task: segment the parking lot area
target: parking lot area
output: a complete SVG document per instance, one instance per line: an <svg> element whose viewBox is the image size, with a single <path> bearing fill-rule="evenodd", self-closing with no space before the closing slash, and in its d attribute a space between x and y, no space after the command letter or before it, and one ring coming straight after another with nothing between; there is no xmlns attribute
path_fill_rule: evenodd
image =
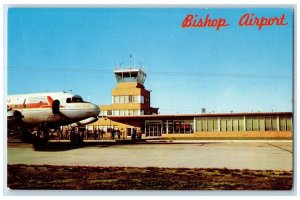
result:
<svg viewBox="0 0 300 200"><path fill-rule="evenodd" d="M217 168L240 169L271 170L293 170L293 145L292 141L264 141L262 142L205 142L172 144L160 144L156 143L150 144L129 144L125 145L107 144L98 144L77 148L73 148L61 150L50 150L37 151L33 149L31 144L13 143L8 143L7 154L7 164L40 164L57 165L90 166L100 166L105 167L109 166L130 167L167 167L176 168L180 167L189 168Z"/></svg>

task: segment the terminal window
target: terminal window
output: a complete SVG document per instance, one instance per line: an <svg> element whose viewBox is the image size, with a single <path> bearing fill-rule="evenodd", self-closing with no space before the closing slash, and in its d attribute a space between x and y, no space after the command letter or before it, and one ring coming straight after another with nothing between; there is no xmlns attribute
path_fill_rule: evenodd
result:
<svg viewBox="0 0 300 200"><path fill-rule="evenodd" d="M228 131L292 131L292 118L286 117L282 117L274 116L276 117L258 116L260 117L252 116L246 117L222 117L218 118L208 117L196 117L196 127L198 132L219 131L225 132Z"/></svg>

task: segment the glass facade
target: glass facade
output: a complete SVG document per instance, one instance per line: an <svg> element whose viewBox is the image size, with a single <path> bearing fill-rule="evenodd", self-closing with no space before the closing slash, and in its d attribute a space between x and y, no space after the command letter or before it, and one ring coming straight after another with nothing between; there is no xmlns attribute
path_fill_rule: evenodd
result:
<svg viewBox="0 0 300 200"><path fill-rule="evenodd" d="M238 118L233 118L233 124L232 122L233 127L233 131L239 131L239 123Z"/></svg>
<svg viewBox="0 0 300 200"><path fill-rule="evenodd" d="M287 118L286 120L287 124L287 131L292 131L293 127L292 129L292 119L291 118Z"/></svg>
<svg viewBox="0 0 300 200"><path fill-rule="evenodd" d="M260 117L258 120L259 122L259 131L265 131L265 119Z"/></svg>
<svg viewBox="0 0 300 200"><path fill-rule="evenodd" d="M194 132L193 120L146 120L145 123L145 132L146 136L159 136L162 134L190 134Z"/></svg>
<svg viewBox="0 0 300 200"><path fill-rule="evenodd" d="M246 117L240 116L242 117L217 117L219 118L213 117L195 117L196 123L196 132L203 132L220 131L224 132L229 131L227 132L235 131L233 132L240 131L292 131L292 118L287 117L275 116L270 117L268 116L244 116Z"/></svg>
<svg viewBox="0 0 300 200"><path fill-rule="evenodd" d="M209 132L214 131L214 132L219 131L244 131L244 124L242 118L234 117L236 118L230 118L232 117L226 118L222 117L218 118L214 117L205 117L197 118L196 116L196 122L197 132L201 132L205 131Z"/></svg>

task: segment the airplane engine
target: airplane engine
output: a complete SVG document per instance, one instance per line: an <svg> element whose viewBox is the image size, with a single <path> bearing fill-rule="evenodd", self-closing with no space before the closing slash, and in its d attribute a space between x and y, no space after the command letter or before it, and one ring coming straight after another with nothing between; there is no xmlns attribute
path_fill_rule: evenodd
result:
<svg viewBox="0 0 300 200"><path fill-rule="evenodd" d="M81 121L70 124L69 126L74 127L85 125L95 122L98 120L96 117L90 117L84 120L81 120Z"/></svg>
<svg viewBox="0 0 300 200"><path fill-rule="evenodd" d="M23 121L22 120L23 116L22 116L21 112L20 112L16 110L10 110L8 111L7 112L7 116L8 128L14 128L19 124Z"/></svg>

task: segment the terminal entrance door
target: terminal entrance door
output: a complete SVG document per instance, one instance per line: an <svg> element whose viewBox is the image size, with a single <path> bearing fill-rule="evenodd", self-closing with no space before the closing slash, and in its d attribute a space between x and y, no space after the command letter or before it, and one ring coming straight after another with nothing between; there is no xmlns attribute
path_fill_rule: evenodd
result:
<svg viewBox="0 0 300 200"><path fill-rule="evenodd" d="M147 121L146 119L145 124L145 133L146 137L160 137L162 132L162 121L160 120L151 120Z"/></svg>

